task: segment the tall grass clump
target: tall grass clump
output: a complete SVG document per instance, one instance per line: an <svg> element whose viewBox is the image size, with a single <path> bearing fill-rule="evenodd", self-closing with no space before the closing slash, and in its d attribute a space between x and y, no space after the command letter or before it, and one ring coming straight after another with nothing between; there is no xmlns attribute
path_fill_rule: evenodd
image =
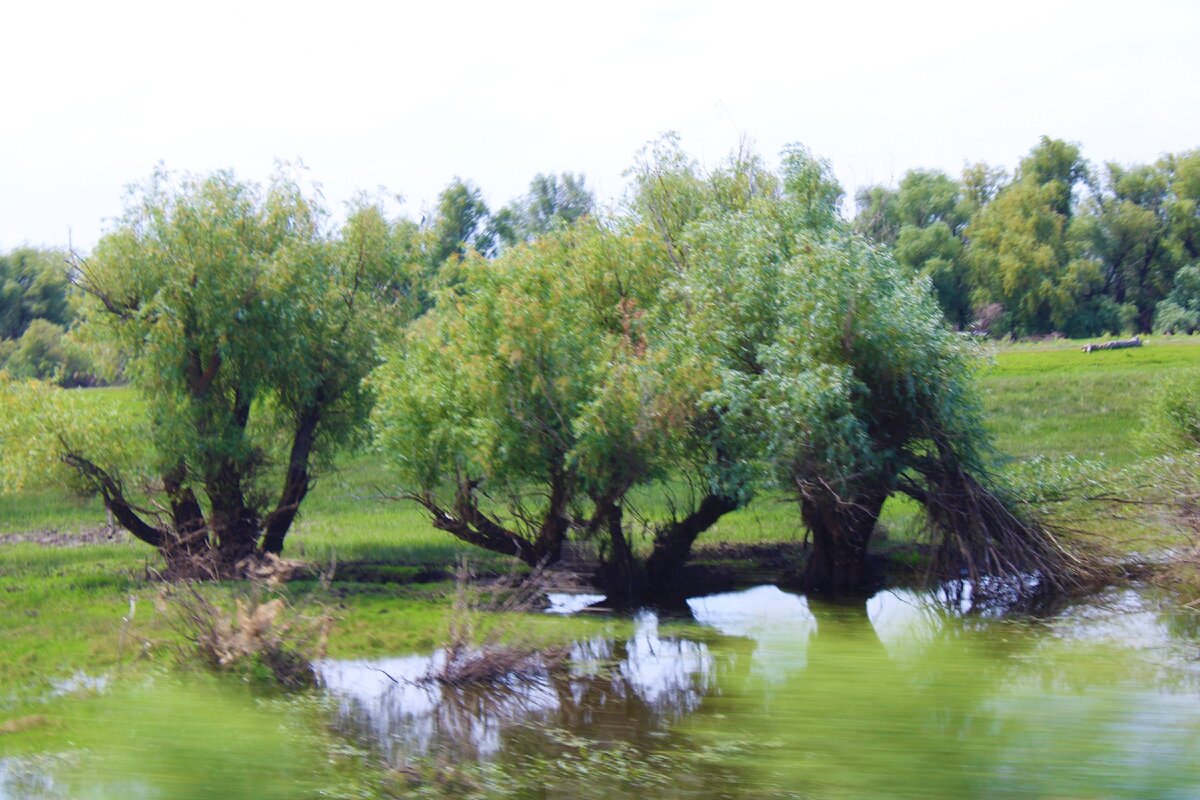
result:
<svg viewBox="0 0 1200 800"><path fill-rule="evenodd" d="M540 566L524 576L514 573L486 584L475 582L464 559L457 568L455 599L448 626L443 659L432 667L425 679L452 686L464 686L536 680L562 664L569 654L569 647L546 646L532 639L520 616L540 608L544 603L549 580Z"/></svg>
<svg viewBox="0 0 1200 800"><path fill-rule="evenodd" d="M1200 451L1200 371L1190 370L1167 382L1152 395L1147 416L1147 429L1154 442L1167 451Z"/></svg>
<svg viewBox="0 0 1200 800"><path fill-rule="evenodd" d="M250 683L300 690L313 687L317 681L313 663L324 656L333 619L325 608L310 609L291 605L275 584L265 580L250 580L236 588L234 597L225 598L192 582L168 585L159 593L158 604L184 642L180 647L181 660L186 664L198 663L212 672L237 676Z"/></svg>

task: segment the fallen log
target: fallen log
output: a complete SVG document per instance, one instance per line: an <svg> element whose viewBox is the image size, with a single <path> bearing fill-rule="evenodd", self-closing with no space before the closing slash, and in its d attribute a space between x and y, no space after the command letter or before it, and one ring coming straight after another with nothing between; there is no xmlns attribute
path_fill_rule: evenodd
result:
<svg viewBox="0 0 1200 800"><path fill-rule="evenodd" d="M1108 350L1121 349L1133 347L1139 347L1143 344L1139 336L1135 336L1130 339L1116 340L1098 344L1089 343L1081 348L1083 352L1090 353L1097 350Z"/></svg>

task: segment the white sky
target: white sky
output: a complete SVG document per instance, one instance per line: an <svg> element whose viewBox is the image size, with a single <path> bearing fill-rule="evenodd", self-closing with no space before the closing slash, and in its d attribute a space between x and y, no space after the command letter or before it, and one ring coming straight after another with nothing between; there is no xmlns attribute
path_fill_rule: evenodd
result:
<svg viewBox="0 0 1200 800"><path fill-rule="evenodd" d="M0 251L23 244L91 246L121 209L124 186L147 178L158 160L175 170L199 172L230 166L245 178L264 179L276 158L304 160L335 209L357 191L384 187L409 199L405 211L417 217L455 174L480 184L494 208L523 192L536 171L582 171L602 201L622 193L622 173L644 141L677 129L690 153L712 164L748 134L766 156L797 140L830 160L850 194L860 184L897 181L910 167L937 167L956 174L967 160L1012 167L1043 133L1080 142L1091 161L1151 161L1162 153L1200 147L1200 2L1191 1L970 3L966 2L693 2L521 3L227 2L13 2L0 9Z"/></svg>

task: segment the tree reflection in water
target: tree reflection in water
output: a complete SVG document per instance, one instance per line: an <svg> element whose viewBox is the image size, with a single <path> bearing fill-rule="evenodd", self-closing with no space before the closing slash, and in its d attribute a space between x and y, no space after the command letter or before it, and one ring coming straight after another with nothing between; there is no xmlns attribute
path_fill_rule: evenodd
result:
<svg viewBox="0 0 1200 800"><path fill-rule="evenodd" d="M663 796L791 795L822 797L1195 796L1200 792L1200 671L1177 632L1188 628L1143 592L1123 590L1031 614L965 614L952 596L893 590L850 601L817 600L767 587L691 599L684 610L695 619L661 634L656 613L642 610L635 617L635 635L626 639L587 639L576 644L567 668L529 681L455 689L420 682L432 659L416 658L366 662L328 662L320 669L325 683L341 700L345 724L376 742L396 765L423 755L520 765L530 758L550 759L569 748L563 736L591 747L625 748L636 759L662 759L681 780ZM579 785L579 776L563 778L577 796L612 796L613 775Z"/></svg>

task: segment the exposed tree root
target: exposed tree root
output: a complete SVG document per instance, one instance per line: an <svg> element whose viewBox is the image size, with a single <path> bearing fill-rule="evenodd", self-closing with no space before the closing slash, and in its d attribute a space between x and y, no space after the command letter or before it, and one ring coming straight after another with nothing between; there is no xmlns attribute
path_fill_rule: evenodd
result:
<svg viewBox="0 0 1200 800"><path fill-rule="evenodd" d="M938 468L925 470L921 484L902 479L899 489L923 504L932 541L929 571L931 577L944 580L965 579L972 583L976 597L992 594L1000 596L1019 597L1035 593L1073 591L1098 583L1105 571L1098 562L1083 555L1064 541L1064 534L1031 515L1019 515L1014 503L963 470Z"/></svg>

